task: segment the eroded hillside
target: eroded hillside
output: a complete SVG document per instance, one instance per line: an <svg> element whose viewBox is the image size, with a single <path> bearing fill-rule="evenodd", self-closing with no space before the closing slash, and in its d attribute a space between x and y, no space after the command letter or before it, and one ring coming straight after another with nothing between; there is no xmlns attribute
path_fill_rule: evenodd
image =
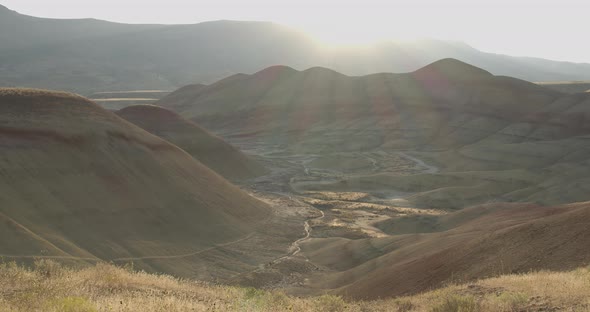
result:
<svg viewBox="0 0 590 312"><path fill-rule="evenodd" d="M116 112L119 116L153 134L158 136L178 146L204 164L226 178L231 179L242 179L255 177L264 174L265 170L261 165L238 150L194 123L185 119L173 112L163 108L151 105L136 105L127 107Z"/></svg>
<svg viewBox="0 0 590 312"><path fill-rule="evenodd" d="M218 277L244 270L239 261L250 261L220 250L233 246L248 246L248 239L260 239L259 230L273 214L269 206L242 191L177 147L129 123L82 97L60 92L25 89L0 89L0 218L4 224L0 238L1 258L27 261L37 257L60 259L69 262L94 263L98 261L112 261L116 263L134 262L143 269L204 278ZM215 265L215 258L237 262L229 271Z"/></svg>

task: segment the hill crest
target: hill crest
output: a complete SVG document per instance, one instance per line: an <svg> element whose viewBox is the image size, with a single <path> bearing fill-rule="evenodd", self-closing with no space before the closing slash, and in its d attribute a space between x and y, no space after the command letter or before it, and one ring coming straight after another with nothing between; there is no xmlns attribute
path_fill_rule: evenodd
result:
<svg viewBox="0 0 590 312"><path fill-rule="evenodd" d="M420 77L429 77L439 79L470 80L473 79L481 79L493 77L492 73L472 65L453 58L446 58L434 62L423 67L413 72L413 75Z"/></svg>
<svg viewBox="0 0 590 312"><path fill-rule="evenodd" d="M127 107L116 112L117 115L147 131L174 144L187 152L196 159L219 174L229 179L245 179L258 176L266 172L262 166L222 139L212 134L193 122L185 119L173 111L154 105L135 105Z"/></svg>

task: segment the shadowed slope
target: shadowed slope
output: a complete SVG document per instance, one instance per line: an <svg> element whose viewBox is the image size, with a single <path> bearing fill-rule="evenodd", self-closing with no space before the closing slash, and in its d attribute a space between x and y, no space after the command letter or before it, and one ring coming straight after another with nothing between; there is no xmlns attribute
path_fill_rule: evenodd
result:
<svg viewBox="0 0 590 312"><path fill-rule="evenodd" d="M164 108L151 105L135 105L117 111L117 115L153 134L158 136L178 146L210 168L227 178L234 179L242 179L262 175L265 171L262 166L249 158L238 150L221 139L211 134L194 123L184 119L177 114Z"/></svg>
<svg viewBox="0 0 590 312"><path fill-rule="evenodd" d="M564 206L546 208L529 205L518 205L498 204L471 208L458 214L480 215L478 217L465 219L454 229L439 233L395 236L379 239L349 240L341 239L329 244L320 241L316 244L312 241L303 245L303 252L314 262L341 272L326 276L320 274L312 280L311 285L320 288L335 288L337 293L360 299L373 299L420 292L441 286L450 281L467 281L509 273L524 273L539 269L566 270L588 265L590 257L590 252L586 247L590 242L588 231L590 224L590 203L578 203ZM450 217L456 221L464 216Z"/></svg>
<svg viewBox="0 0 590 312"><path fill-rule="evenodd" d="M189 259L142 261L139 257L152 256L172 256L190 253L246 237L268 216L269 207L244 193L177 147L127 122L84 98L70 94L26 89L0 89L0 217L7 226L3 227L0 241L3 257L29 259L34 256L55 257L62 259L79 258L86 261L113 260L124 258L137 258L136 262L141 268L152 269L187 276L210 276L214 266L204 270Z"/></svg>

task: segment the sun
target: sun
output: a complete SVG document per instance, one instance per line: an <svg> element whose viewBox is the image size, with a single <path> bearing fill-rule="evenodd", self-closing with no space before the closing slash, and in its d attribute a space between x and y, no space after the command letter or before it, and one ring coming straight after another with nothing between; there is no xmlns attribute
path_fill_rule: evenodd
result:
<svg viewBox="0 0 590 312"><path fill-rule="evenodd" d="M298 26L299 29L303 29L309 35L328 46L366 46L378 42L395 40L398 41L405 41L428 37L428 33L417 27L408 27L401 21L387 21L385 24L382 20L372 22L369 20L356 21L352 19L339 20L338 18L333 17L329 20L324 20L317 23L310 22Z"/></svg>

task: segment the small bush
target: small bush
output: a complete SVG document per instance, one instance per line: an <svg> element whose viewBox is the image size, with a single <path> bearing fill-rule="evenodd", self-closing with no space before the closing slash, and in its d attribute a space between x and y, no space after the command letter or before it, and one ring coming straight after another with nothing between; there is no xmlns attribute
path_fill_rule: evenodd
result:
<svg viewBox="0 0 590 312"><path fill-rule="evenodd" d="M96 312L97 310L91 303L84 298L80 297L64 297L66 298L54 299L48 302L46 306L48 311L71 312Z"/></svg>
<svg viewBox="0 0 590 312"><path fill-rule="evenodd" d="M262 297L266 294L266 292L262 290L254 288L255 287L247 287L249 288L245 288L244 294L244 298L247 300L258 299Z"/></svg>
<svg viewBox="0 0 590 312"><path fill-rule="evenodd" d="M433 312L475 312L480 311L479 306L477 302L473 296L468 296L450 295L443 299L441 303L435 305L430 311Z"/></svg>
<svg viewBox="0 0 590 312"><path fill-rule="evenodd" d="M323 295L315 299L316 307L315 305L315 310L319 312L340 312L346 310L348 307L347 303L340 297L338 296L327 295Z"/></svg>
<svg viewBox="0 0 590 312"><path fill-rule="evenodd" d="M499 305L503 311L518 311L522 310L522 307L527 305L528 301L528 297L524 294L520 293L503 293L495 299L499 304Z"/></svg>
<svg viewBox="0 0 590 312"><path fill-rule="evenodd" d="M54 277L59 277L61 276L63 272L63 268L61 264L55 261L51 260L43 259L39 259L41 260L36 260L34 263L34 267L35 271L39 273L43 276L47 278Z"/></svg>
<svg viewBox="0 0 590 312"><path fill-rule="evenodd" d="M407 312L411 311L416 308L415 307L413 303L409 300L405 299L395 299L394 303L396 307L396 310L394 311L401 312Z"/></svg>
<svg viewBox="0 0 590 312"><path fill-rule="evenodd" d="M291 304L290 303L290 298L285 294L281 292L272 292L268 294L268 298L267 301L270 307L287 309Z"/></svg>
<svg viewBox="0 0 590 312"><path fill-rule="evenodd" d="M242 308L242 310L250 311L251 309L257 311L275 311L288 309L291 305L291 300L288 296L281 292L275 291L266 291L258 289L252 287L244 288L243 301L239 304Z"/></svg>
<svg viewBox="0 0 590 312"><path fill-rule="evenodd" d="M5 278L8 280L15 281L19 280L22 276L27 274L28 272L17 265L17 263L13 261L9 262L4 262L0 263L0 276L1 278Z"/></svg>

